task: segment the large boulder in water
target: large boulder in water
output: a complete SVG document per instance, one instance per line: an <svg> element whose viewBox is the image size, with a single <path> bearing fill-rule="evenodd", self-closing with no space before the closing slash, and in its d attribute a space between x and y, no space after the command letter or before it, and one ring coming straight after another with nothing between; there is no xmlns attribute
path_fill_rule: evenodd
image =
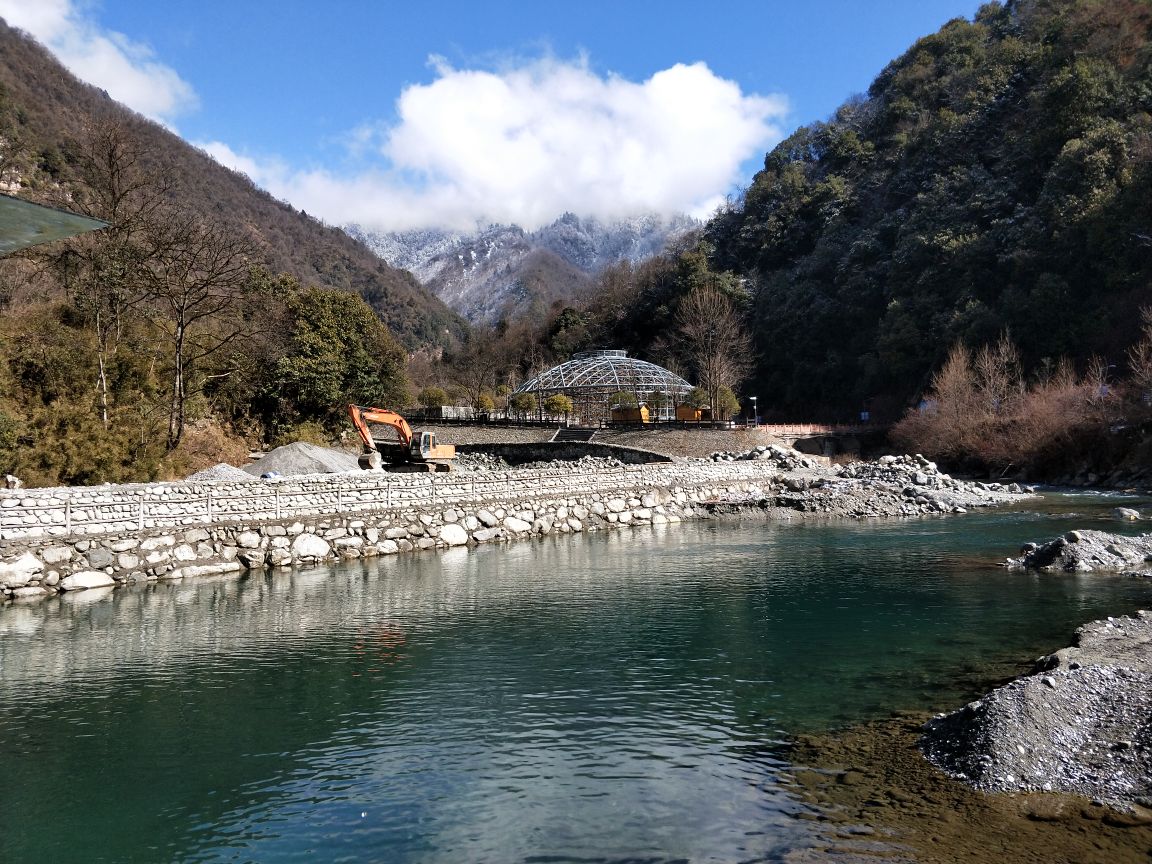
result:
<svg viewBox="0 0 1152 864"><path fill-rule="evenodd" d="M1074 530L1043 544L1030 543L1023 548L1021 557L1007 560L1009 569L1032 569L1059 572L1088 572L1100 570L1124 570L1143 569L1152 557L1152 534L1125 536L1093 530Z"/></svg>

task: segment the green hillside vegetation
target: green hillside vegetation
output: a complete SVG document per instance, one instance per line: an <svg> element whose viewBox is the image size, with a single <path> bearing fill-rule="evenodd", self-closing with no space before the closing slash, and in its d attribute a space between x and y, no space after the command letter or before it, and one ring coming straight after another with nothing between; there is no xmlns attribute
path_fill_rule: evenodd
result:
<svg viewBox="0 0 1152 864"><path fill-rule="evenodd" d="M321 439L344 426L343 406L350 400L401 405L408 400L404 350L456 341L465 330L463 323L404 272L392 269L343 233L296 212L169 133L72 78L40 46L0 23L0 184L19 197L84 213L111 223L104 230L28 250L0 261L0 466L31 484L91 483L176 477L222 459L243 462L250 446L304 436Z"/></svg>
<svg viewBox="0 0 1152 864"><path fill-rule="evenodd" d="M74 178L77 153L94 125L113 123L125 128L152 169L164 171L168 202L180 210L245 236L253 245L257 260L272 273L288 273L301 282L358 292L397 336L410 349L441 343L464 332L463 322L405 271L392 268L337 227L328 226L257 188L247 177L222 166L175 135L114 102L102 91L78 81L36 42L0 21L0 135L6 144L0 149L0 180L19 180L21 195L40 201L58 185L69 186Z"/></svg>
<svg viewBox="0 0 1152 864"><path fill-rule="evenodd" d="M766 401L798 414L850 417L863 406L892 419L920 394L956 342L976 348L1010 332L1028 376L1066 356L1082 368L1095 355L1122 371L1125 349L1138 338L1140 307L1151 302L1152 246L1152 6L1143 0L1016 0L982 6L974 21L954 20L888 65L864 96L845 103L829 121L801 128L773 150L745 194L707 226L711 266L748 280L753 297L748 320L758 349L757 386Z"/></svg>

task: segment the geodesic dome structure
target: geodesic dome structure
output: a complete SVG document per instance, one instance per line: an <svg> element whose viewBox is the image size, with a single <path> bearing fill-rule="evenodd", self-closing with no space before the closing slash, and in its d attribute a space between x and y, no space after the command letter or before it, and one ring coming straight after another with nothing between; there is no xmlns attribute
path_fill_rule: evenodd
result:
<svg viewBox="0 0 1152 864"><path fill-rule="evenodd" d="M624 350L595 350L576 353L570 360L542 372L516 389L516 393L533 393L539 405L552 394L564 394L573 401L575 414L587 422L609 418L614 395L623 392L632 394L638 404L648 404L652 393L663 393L664 406L657 411L649 404L649 411L654 416L670 417L677 404L682 402L693 386L676 374L655 364L629 357Z"/></svg>

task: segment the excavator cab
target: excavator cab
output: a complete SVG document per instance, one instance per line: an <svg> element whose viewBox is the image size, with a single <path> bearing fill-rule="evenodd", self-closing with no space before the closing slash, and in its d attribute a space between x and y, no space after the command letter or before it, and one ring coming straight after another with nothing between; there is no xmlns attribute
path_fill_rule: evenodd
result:
<svg viewBox="0 0 1152 864"><path fill-rule="evenodd" d="M438 463L446 466L442 469L447 471L446 460L455 459L455 447L451 445L439 445L435 433L423 429L418 436L414 435L411 446L411 460L417 462Z"/></svg>
<svg viewBox="0 0 1152 864"><path fill-rule="evenodd" d="M434 444L435 440L433 433L426 431L422 431L418 436L414 436L411 445L411 456L414 461L423 461L426 457L426 455Z"/></svg>

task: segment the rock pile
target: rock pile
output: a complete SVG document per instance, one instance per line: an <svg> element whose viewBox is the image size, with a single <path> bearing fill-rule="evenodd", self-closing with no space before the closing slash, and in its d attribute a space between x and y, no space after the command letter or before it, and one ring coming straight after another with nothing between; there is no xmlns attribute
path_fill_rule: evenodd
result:
<svg viewBox="0 0 1152 864"><path fill-rule="evenodd" d="M900 484L907 484L928 489L969 489L1016 494L1035 491L1030 487L1023 487L1015 483L1007 484L959 481L940 471L936 464L919 454L914 455L885 455L873 462L856 462L842 466L835 466L833 470L842 478L874 480Z"/></svg>
<svg viewBox="0 0 1152 864"><path fill-rule="evenodd" d="M714 462L752 461L753 460L774 462L779 470L790 471L799 468L815 468L819 466L818 462L793 449L775 445L761 445L746 451L717 451L710 454L707 459Z"/></svg>
<svg viewBox="0 0 1152 864"><path fill-rule="evenodd" d="M935 463L920 455L886 455L873 462L857 462L825 468L817 461L795 450L775 445L766 445L742 452L717 451L707 458L715 462L759 461L780 472L772 486L782 491L770 503L784 508L860 518L878 516L908 516L931 513L964 512L970 507L1002 502L1010 496L1035 491L1018 485L959 481L939 471Z"/></svg>
<svg viewBox="0 0 1152 864"><path fill-rule="evenodd" d="M955 712L933 719L925 727L920 747L929 760L953 776L988 791L1047 791L1072 793L1117 804L1152 806L1152 614L1142 611L1133 616L1094 622L1078 629L1075 645L1040 659L1032 675L1022 677Z"/></svg>
<svg viewBox="0 0 1152 864"><path fill-rule="evenodd" d="M1007 559L1006 566L1010 569L1031 569L1062 572L1089 572L1099 570L1133 572L1142 575L1152 575L1152 534L1130 537L1092 530L1074 530L1043 544L1029 543L1022 548L1020 557Z"/></svg>
<svg viewBox="0 0 1152 864"><path fill-rule="evenodd" d="M1013 484L1008 486L960 481L940 472L935 464L921 456L885 456L875 462L858 462L826 469L795 451L769 447L750 451L754 456L742 454L741 458L765 459L779 472L769 484L774 494L759 505L852 518L888 516L912 516L937 513L964 513L968 508L995 505L1030 491ZM724 502L729 508L736 502Z"/></svg>

